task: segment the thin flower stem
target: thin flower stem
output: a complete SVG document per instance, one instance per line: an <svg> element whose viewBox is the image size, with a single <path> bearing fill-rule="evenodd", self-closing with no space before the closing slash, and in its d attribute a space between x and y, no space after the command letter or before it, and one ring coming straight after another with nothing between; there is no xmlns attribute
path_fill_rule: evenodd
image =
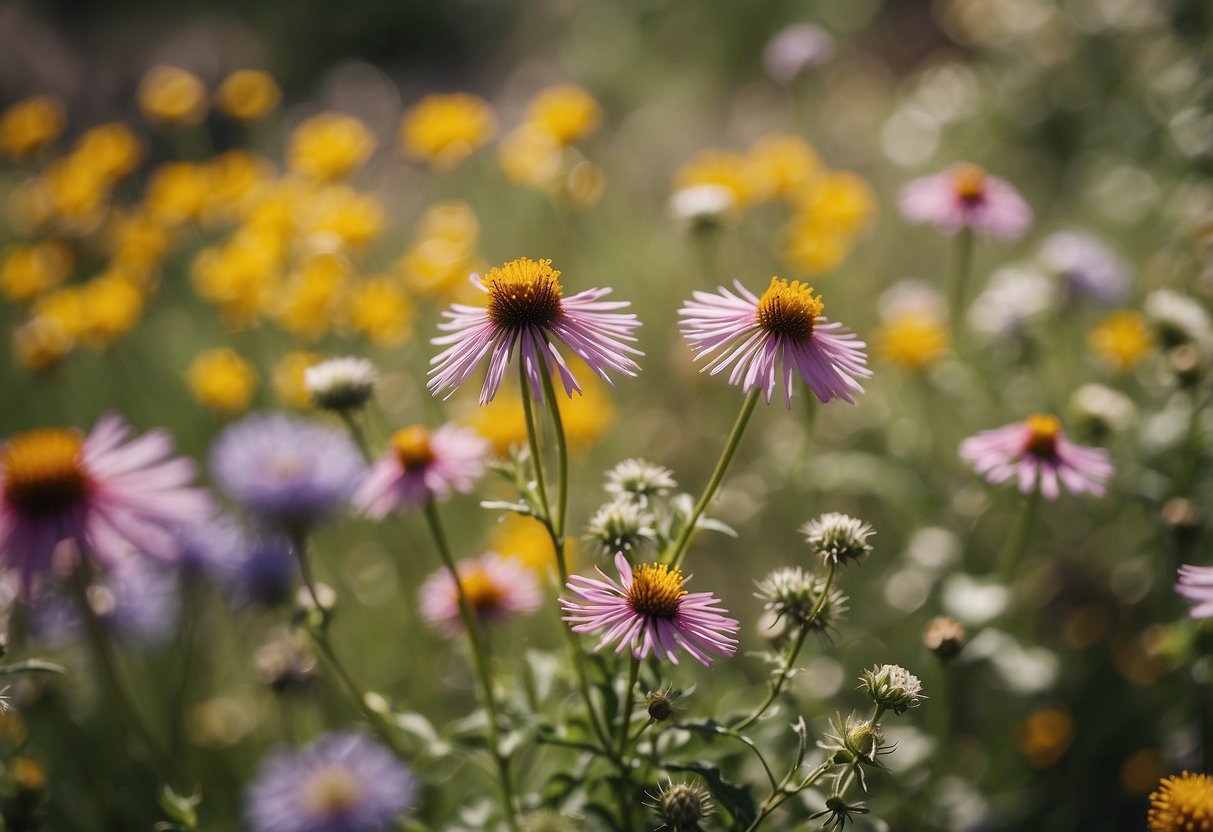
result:
<svg viewBox="0 0 1213 832"><path fill-rule="evenodd" d="M558 476L557 513L554 522L554 532L559 539L558 558L563 569L564 551L564 536L566 520L569 484L568 479L568 448L561 415L550 374L542 373L544 393L552 420L557 443Z"/></svg>
<svg viewBox="0 0 1213 832"><path fill-rule="evenodd" d="M551 525L552 521L550 504L548 499L542 465L542 460L538 435L529 386L523 362L519 361L520 388L528 437L530 454L535 474L537 489L542 509L544 513L544 521L555 539L556 534ZM561 562L561 578L563 583L567 576L564 572Z"/></svg>
<svg viewBox="0 0 1213 832"><path fill-rule="evenodd" d="M809 614L801 626L795 642L787 654L778 674L769 686L767 697L748 717L732 727L732 731L742 731L755 722L774 702L790 675L794 663L813 624L824 607L835 575L836 564L830 563L827 568L826 578L822 590Z"/></svg>
<svg viewBox="0 0 1213 832"><path fill-rule="evenodd" d="M753 822L746 828L745 832L754 832L759 829L762 824L783 802L812 785L834 765L833 756L828 757L794 789L789 789L788 784L794 772L790 772L772 791L759 807L759 811Z"/></svg>
<svg viewBox="0 0 1213 832"><path fill-rule="evenodd" d="M500 745L497 705L492 683L491 669L481 640L480 625L474 616L453 558L434 502L432 498L425 503L425 515L441 559L456 586L460 615L470 643L474 666L482 688L486 708L490 749L497 766L501 785L504 814L508 827L515 832L519 829L515 814L515 799L508 756L502 752Z"/></svg>
<svg viewBox="0 0 1213 832"><path fill-rule="evenodd" d="M1024 497L1016 525L1001 556L998 575L1003 583L1008 583L1013 579L1028 545L1031 530L1041 498L1041 489L1038 475L1032 492Z"/></svg>
<svg viewBox="0 0 1213 832"><path fill-rule="evenodd" d="M755 390L747 396L712 475L704 491L672 547L667 562L673 567L680 566L688 548L692 536L700 518L715 495L722 482L757 402L761 391Z"/></svg>
<svg viewBox="0 0 1213 832"><path fill-rule="evenodd" d="M639 675L640 661L633 655L630 659L630 667L629 676L621 702L620 713L619 740L617 754L622 769L624 763L624 759L628 745L628 736L633 703L633 694Z"/></svg>
<svg viewBox="0 0 1213 832"><path fill-rule="evenodd" d="M365 460L369 463L374 461L365 432L361 425L356 412L349 409L341 409L339 414L353 440L360 450Z"/></svg>
<svg viewBox="0 0 1213 832"><path fill-rule="evenodd" d="M627 744L629 747L637 742L647 729L651 727L657 721L650 717L640 728L629 736L627 740Z"/></svg>
<svg viewBox="0 0 1213 832"><path fill-rule="evenodd" d="M309 627L308 632L329 668L345 689L347 693L374 728L376 732L385 743L398 757L407 758L406 752L396 740L392 728L381 712L372 707L368 701L368 695L355 680L336 653L326 631Z"/></svg>
<svg viewBox="0 0 1213 832"><path fill-rule="evenodd" d="M327 628L329 621L329 615L320 599L308 556L306 535L300 530L296 530L289 535L292 547L300 567L301 578L317 613L320 617L320 630Z"/></svg>
<svg viewBox="0 0 1213 832"><path fill-rule="evenodd" d="M951 302L950 315L953 343L958 342L966 297L968 280L972 266L974 246L974 237L971 228L965 227L957 234L951 279Z"/></svg>

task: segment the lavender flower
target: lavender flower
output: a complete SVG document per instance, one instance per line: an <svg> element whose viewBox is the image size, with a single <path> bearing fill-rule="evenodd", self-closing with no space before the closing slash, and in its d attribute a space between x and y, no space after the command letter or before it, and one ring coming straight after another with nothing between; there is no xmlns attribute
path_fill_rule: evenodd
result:
<svg viewBox="0 0 1213 832"><path fill-rule="evenodd" d="M1115 304L1126 298L1129 286L1128 266L1104 243L1090 234L1072 231L1059 231L1049 237L1040 249L1039 260L1046 269L1060 279L1067 295L1072 298L1088 298L1100 303Z"/></svg>
<svg viewBox="0 0 1213 832"><path fill-rule="evenodd" d="M1189 613L1191 618L1198 619L1213 617L1213 567L1183 564L1178 569L1179 579L1175 588L1177 593L1186 599L1191 606Z"/></svg>
<svg viewBox="0 0 1213 832"><path fill-rule="evenodd" d="M1075 445L1064 438L1058 418L1048 414L1035 414L1022 422L983 432L967 439L961 444L960 455L991 483L998 484L1017 477L1020 492L1027 494L1038 488L1049 501L1059 496L1059 482L1074 495L1089 493L1101 497L1104 492L1104 482L1112 476L1113 470L1106 450Z"/></svg>
<svg viewBox="0 0 1213 832"><path fill-rule="evenodd" d="M807 69L828 63L835 54L834 40L824 29L811 24L797 23L780 30L768 43L764 49L762 57L763 68L772 79L784 84L789 83Z"/></svg>
<svg viewBox="0 0 1213 832"><path fill-rule="evenodd" d="M164 644L173 634L180 608L178 572L165 566L136 561L132 561L107 574L87 589L87 596L94 613L113 636L131 648L152 648ZM29 611L32 636L50 647L59 647L80 637L85 623L77 604L69 598L58 595L46 595L39 598Z"/></svg>

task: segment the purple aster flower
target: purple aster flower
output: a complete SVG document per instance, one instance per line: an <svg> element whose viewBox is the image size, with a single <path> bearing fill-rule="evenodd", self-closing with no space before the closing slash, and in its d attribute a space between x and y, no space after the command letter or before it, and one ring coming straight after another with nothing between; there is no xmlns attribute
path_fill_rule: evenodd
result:
<svg viewBox="0 0 1213 832"><path fill-rule="evenodd" d="M1004 180L989 174L979 166L963 162L944 172L912 181L903 188L901 195L901 211L907 220L917 223L929 223L945 234L952 235L965 228L1009 242L1019 239L1031 225L1033 216L1031 209L1016 189Z"/></svg>
<svg viewBox="0 0 1213 832"><path fill-rule="evenodd" d="M1213 567L1205 567L1188 564L1184 564L1179 567L1179 579L1175 588L1178 594L1184 597L1191 606L1189 613L1190 617L1197 619L1213 617Z"/></svg>
<svg viewBox="0 0 1213 832"><path fill-rule="evenodd" d="M542 399L542 373L557 369L567 396L582 390L552 340L559 340L609 384L608 368L634 377L640 368L627 354L643 355L628 343L636 340L632 333L640 324L635 315L613 312L629 303L600 301L611 289L590 289L564 299L558 271L551 269L551 260L533 260L523 257L490 270L486 278L472 274L472 283L489 296L486 308L455 304L444 314L449 320L438 327L452 334L431 339L435 345L451 345L432 359L428 387L435 395L446 392L448 396L468 379L475 368L487 357L488 371L479 399L482 405L494 398L514 350L518 349L535 399Z"/></svg>
<svg viewBox="0 0 1213 832"><path fill-rule="evenodd" d="M838 323L829 321L821 314L825 306L809 285L773 276L769 288L759 298L735 280L737 295L722 287L717 294L699 291L679 311L683 333L698 359L713 356L705 368L714 375L732 366L729 384L740 384L747 393L760 389L769 405L779 377L787 405L790 409L794 374L799 376L823 403L835 398L854 404L853 394L864 391L855 378L871 376L863 343Z"/></svg>
<svg viewBox="0 0 1213 832"><path fill-rule="evenodd" d="M499 623L519 614L531 613L542 604L542 594L535 573L516 558L504 558L493 551L477 559L460 560L456 566L464 593L474 615L482 624ZM443 568L426 579L419 591L421 616L428 623L452 637L460 635L463 630L458 601L458 588L448 570Z"/></svg>
<svg viewBox="0 0 1213 832"><path fill-rule="evenodd" d="M1127 296L1129 285L1128 266L1104 243L1090 234L1071 231L1061 231L1049 236L1040 250L1039 259L1046 268L1060 279L1068 296L1074 298L1088 298L1097 302L1112 304L1122 301Z"/></svg>
<svg viewBox="0 0 1213 832"><path fill-rule="evenodd" d="M431 498L447 499L454 490L465 494L471 490L475 481L483 474L491 446L472 430L446 424L431 433L422 425L414 425L398 431L393 435L389 452L374 465L353 498L354 506L375 520L400 506L413 507L422 505Z"/></svg>
<svg viewBox="0 0 1213 832"><path fill-rule="evenodd" d="M173 569L146 561L129 561L126 565L106 574L87 590L89 602L98 618L114 637L130 647L147 648L162 645L173 635L180 608L178 573ZM69 598L58 595L43 595L35 602L30 611L31 634L38 640L51 647L59 647L81 636L84 624L78 605Z"/></svg>
<svg viewBox="0 0 1213 832"><path fill-rule="evenodd" d="M711 661L710 653L728 657L735 652L738 642L730 636L739 630L739 622L726 616L719 600L710 592L687 593L681 570L658 563L640 565L634 572L623 554L619 552L614 560L621 577L618 583L597 568L601 580L574 575L569 578L567 588L585 601L559 599L567 621L577 633L605 631L595 650L617 642L616 653L630 647L634 657L642 659L654 652L677 664L677 648L681 648L707 667Z"/></svg>
<svg viewBox="0 0 1213 832"><path fill-rule="evenodd" d="M762 59L763 68L772 79L784 84L788 84L807 69L825 64L834 57L835 49L834 40L826 31L816 25L800 23L788 26L776 33L764 48Z"/></svg>
<svg viewBox="0 0 1213 832"><path fill-rule="evenodd" d="M240 604L250 602L272 604L288 600L299 565L287 539L273 532L251 532L235 519L227 516L218 516L207 522L182 531L182 565L188 574L201 574L221 585L230 592L229 598Z"/></svg>
<svg viewBox="0 0 1213 832"><path fill-rule="evenodd" d="M1076 445L1068 441L1062 433L1059 420L1051 414L1034 414L1022 422L983 432L965 440L960 447L960 455L991 483L998 484L1017 477L1019 490L1027 495L1039 486L1041 493L1050 501L1059 496L1059 481L1071 494L1089 493L1096 496L1104 495L1104 482L1112 476L1114 470L1106 450Z"/></svg>
<svg viewBox="0 0 1213 832"><path fill-rule="evenodd" d="M411 807L416 791L415 777L388 750L357 732L344 732L324 735L301 750L278 752L261 762L256 779L248 791L246 817L251 832L381 832L390 828L394 821Z"/></svg>
<svg viewBox="0 0 1213 832"><path fill-rule="evenodd" d="M277 413L252 414L224 430L211 448L210 463L213 475L220 488L268 526L293 533L310 526L334 514L352 494L365 472L366 466L359 451L343 432L305 420Z"/></svg>
<svg viewBox="0 0 1213 832"><path fill-rule="evenodd" d="M136 553L171 562L181 551L175 528L205 519L212 510L212 499L205 491L187 486L197 473L192 460L171 457L174 445L166 432L157 430L127 442L131 430L119 415L103 415L86 439L74 430L36 429L11 437L0 448L0 560L19 575L22 594L29 596L37 580L52 568L53 552L60 543L69 540L107 569L115 569Z"/></svg>

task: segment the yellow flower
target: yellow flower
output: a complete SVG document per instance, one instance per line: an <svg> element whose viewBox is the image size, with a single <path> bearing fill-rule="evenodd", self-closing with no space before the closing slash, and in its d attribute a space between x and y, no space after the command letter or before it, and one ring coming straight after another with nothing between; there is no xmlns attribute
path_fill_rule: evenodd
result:
<svg viewBox="0 0 1213 832"><path fill-rule="evenodd" d="M210 223L231 221L240 216L248 200L258 184L264 181L271 171L269 161L244 149L231 149L210 160L208 165L210 192L203 214L204 220Z"/></svg>
<svg viewBox="0 0 1213 832"><path fill-rule="evenodd" d="M591 208L599 202L605 192L606 182L602 169L597 165L588 161L582 161L572 167L566 179L565 195L569 203L577 209L584 210Z"/></svg>
<svg viewBox="0 0 1213 832"><path fill-rule="evenodd" d="M772 182L774 195L789 199L802 189L820 170L822 166L820 158L811 146L799 137L776 134L769 134L756 142L747 153L750 162L758 170L766 172L764 176Z"/></svg>
<svg viewBox="0 0 1213 832"><path fill-rule="evenodd" d="M818 221L809 215L796 214L785 229L785 245L782 255L785 262L793 269L806 275L816 275L829 271L838 265L852 250L855 235L834 223Z"/></svg>
<svg viewBox="0 0 1213 832"><path fill-rule="evenodd" d="M115 266L132 271L146 271L159 264L172 242L166 228L146 211L138 209L130 213L112 212L109 218L105 234L105 248Z"/></svg>
<svg viewBox="0 0 1213 832"><path fill-rule="evenodd" d="M316 340L328 332L337 316L341 299L349 277L349 264L337 254L323 254L308 259L298 270L288 277L287 282L278 293L279 301L273 318L281 328L304 340Z"/></svg>
<svg viewBox="0 0 1213 832"><path fill-rule="evenodd" d="M62 242L48 241L34 244L14 244L3 251L0 263L0 291L11 301L20 303L29 302L61 283L71 271L73 260L70 249Z"/></svg>
<svg viewBox="0 0 1213 832"><path fill-rule="evenodd" d="M497 133L497 123L493 111L485 100L476 95L457 93L446 95L431 95L424 98L405 113L400 126L400 138L403 149L411 157L422 160L439 170L451 170L458 166L477 148L491 140Z"/></svg>
<svg viewBox="0 0 1213 832"><path fill-rule="evenodd" d="M33 317L53 322L74 343L80 336L84 328L85 312L83 308L83 298L80 286L72 285L63 287L38 299L34 306Z"/></svg>
<svg viewBox="0 0 1213 832"><path fill-rule="evenodd" d="M505 135L498 149L498 161L503 173L512 182L526 185L546 191L556 191L559 187L559 178L563 162L563 147L548 134L529 125L524 125Z"/></svg>
<svg viewBox="0 0 1213 832"><path fill-rule="evenodd" d="M304 351L289 351L275 364L272 374L272 380L275 393L280 400L289 405L301 409L311 408L311 399L304 382L305 370L323 361L323 356L316 353Z"/></svg>
<svg viewBox="0 0 1213 832"><path fill-rule="evenodd" d="M81 287L81 319L80 341L95 349L102 349L135 327L141 317L144 300L136 278L119 271L111 271L95 277Z"/></svg>
<svg viewBox="0 0 1213 832"><path fill-rule="evenodd" d="M0 149L14 160L22 160L54 141L62 132L65 122L65 115L62 103L56 98L48 96L38 96L15 103L0 113Z"/></svg>
<svg viewBox="0 0 1213 832"><path fill-rule="evenodd" d="M312 191L308 184L295 178L265 180L255 184L245 198L241 213L245 228L255 230L264 242L271 238L278 241L278 247L284 255L286 247L297 231L300 209Z"/></svg>
<svg viewBox="0 0 1213 832"><path fill-rule="evenodd" d="M128 126L118 122L113 122L88 129L77 141L72 154L85 167L101 180L113 183L131 173L139 164L143 151L142 144Z"/></svg>
<svg viewBox="0 0 1213 832"><path fill-rule="evenodd" d="M842 171L829 171L811 178L795 197L797 212L819 223L829 223L848 233L857 233L869 223L875 212L875 197L871 187L863 178L854 173Z"/></svg>
<svg viewBox="0 0 1213 832"><path fill-rule="evenodd" d="M157 65L143 78L137 93L137 100L140 108L148 118L172 124L192 124L200 122L205 115L207 106L206 88L194 74L177 67Z"/></svg>
<svg viewBox="0 0 1213 832"><path fill-rule="evenodd" d="M756 165L745 155L729 151L709 149L696 154L676 171L674 177L674 191L698 185L715 185L730 191L738 208L744 209L768 199L774 191L775 185L771 170L765 165Z"/></svg>
<svg viewBox="0 0 1213 832"><path fill-rule="evenodd" d="M399 344L411 334L412 329L413 305L405 293L392 278L385 276L374 276L366 279L353 289L348 301L348 318L350 327L376 344L384 346Z"/></svg>
<svg viewBox="0 0 1213 832"><path fill-rule="evenodd" d="M56 160L47 166L41 178L41 183L49 200L52 215L64 221L66 225L83 233L92 229L101 219L102 210L107 204L110 194L110 181L99 174L98 170L78 155L74 154Z"/></svg>
<svg viewBox="0 0 1213 832"><path fill-rule="evenodd" d="M895 314L878 329L873 339L877 352L893 363L911 372L920 372L935 364L948 346L948 333L941 321L920 311L909 310Z"/></svg>
<svg viewBox="0 0 1213 832"><path fill-rule="evenodd" d="M1181 775L1167 777L1161 780L1156 790L1150 794L1150 807L1147 818L1147 825L1150 832L1213 832L1213 779L1204 774L1194 774L1184 771Z"/></svg>
<svg viewBox="0 0 1213 832"><path fill-rule="evenodd" d="M1092 329L1088 336L1088 345L1092 352L1118 372L1123 373L1133 369L1141 363L1149 353L1153 345L1150 330L1142 315L1136 312L1125 310L1113 314Z"/></svg>
<svg viewBox="0 0 1213 832"><path fill-rule="evenodd" d="M13 348L16 359L23 367L36 372L44 371L55 366L70 353L74 346L74 341L58 322L52 319L40 317L35 317L13 330Z"/></svg>
<svg viewBox="0 0 1213 832"><path fill-rule="evenodd" d="M213 247L201 250L193 261L191 275L194 288L201 297L220 306L227 326L237 328L252 325L266 310L278 290L281 264L280 253L275 247L275 239L255 230L243 229L235 234L221 247Z"/></svg>
<svg viewBox="0 0 1213 832"><path fill-rule="evenodd" d="M359 193L346 185L333 185L320 188L310 197L302 207L304 218L301 222L304 232L310 236L317 249L331 250L339 246L362 247L376 238L382 231L385 221L385 213L381 202L373 196Z"/></svg>
<svg viewBox="0 0 1213 832"><path fill-rule="evenodd" d="M465 202L457 200L450 200L433 204L426 209L419 222L418 239L440 239L470 251L475 247L480 231L480 224L473 209Z"/></svg>
<svg viewBox="0 0 1213 832"><path fill-rule="evenodd" d="M531 517L509 513L491 531L488 549L496 552L506 558L516 558L529 569L543 576L556 570L556 553L548 531L541 521ZM577 538L571 535L566 540L566 564L570 565L576 561L578 553Z"/></svg>
<svg viewBox="0 0 1213 832"><path fill-rule="evenodd" d="M190 162L168 162L153 170L146 185L145 202L148 211L155 220L167 226L175 226L198 220L211 198L212 181L208 167Z"/></svg>
<svg viewBox="0 0 1213 832"><path fill-rule="evenodd" d="M463 246L438 238L424 239L409 246L395 265L406 287L415 294L449 299L465 296L465 290L471 286L467 279L475 269L475 254Z"/></svg>
<svg viewBox="0 0 1213 832"><path fill-rule="evenodd" d="M264 71L249 69L239 69L227 76L220 84L215 93L214 100L216 108L226 115L241 121L250 122L260 119L277 107L281 97L281 90L273 78Z"/></svg>
<svg viewBox="0 0 1213 832"><path fill-rule="evenodd" d="M573 84L563 84L543 90L529 104L526 115L526 122L531 128L547 135L559 145L567 146L587 136L597 130L602 120L601 106L585 89Z"/></svg>
<svg viewBox="0 0 1213 832"><path fill-rule="evenodd" d="M1016 733L1016 740L1019 751L1035 769L1043 769L1051 767L1060 761L1073 742L1074 732L1074 723L1069 711L1062 706L1052 706L1039 709L1021 722Z"/></svg>
<svg viewBox="0 0 1213 832"><path fill-rule="evenodd" d="M257 375L251 364L230 348L220 348L204 352L195 357L186 370L186 381L195 399L224 416L236 414L247 408L257 387Z"/></svg>
<svg viewBox="0 0 1213 832"><path fill-rule="evenodd" d="M354 117L334 112L325 112L311 117L297 126L291 135L288 153L288 166L294 171L316 179L326 180L345 177L366 162L376 146L376 138L362 121Z"/></svg>

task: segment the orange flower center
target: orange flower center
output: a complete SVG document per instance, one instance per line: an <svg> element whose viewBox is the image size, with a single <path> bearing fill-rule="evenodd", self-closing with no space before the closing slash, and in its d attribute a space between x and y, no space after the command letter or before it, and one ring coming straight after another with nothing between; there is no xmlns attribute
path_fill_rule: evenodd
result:
<svg viewBox="0 0 1213 832"><path fill-rule="evenodd" d="M506 590L481 569L476 569L460 575L460 583L469 606L476 616L482 618L489 615L501 607L506 596Z"/></svg>
<svg viewBox="0 0 1213 832"><path fill-rule="evenodd" d="M392 438L392 446L401 464L407 472L423 468L435 460L435 456L430 441L430 433L423 425L412 425L396 432Z"/></svg>
<svg viewBox="0 0 1213 832"><path fill-rule="evenodd" d="M1024 453L1043 458L1051 458L1056 456L1056 443L1061 431L1061 426L1058 418L1050 414L1035 414L1024 420L1030 434L1024 444Z"/></svg>
<svg viewBox="0 0 1213 832"><path fill-rule="evenodd" d="M12 437L0 452L0 463L3 467L3 489L6 499L23 513L39 515L52 514L70 507L82 499L88 490L89 479L82 462L82 440L76 431L53 429L36 429Z"/></svg>
<svg viewBox="0 0 1213 832"><path fill-rule="evenodd" d="M806 341L813 336L813 324L825 308L820 296L813 296L813 287L798 280L788 281L780 277L771 277L771 284L758 300L758 310L754 316L759 326L774 335L781 335L801 341Z"/></svg>
<svg viewBox="0 0 1213 832"><path fill-rule="evenodd" d="M562 288L559 281L560 271L551 269L551 260L533 260L523 257L491 269L484 281L489 290L488 315L493 322L503 327L516 329L528 326L542 327L550 323L561 311Z"/></svg>
<svg viewBox="0 0 1213 832"><path fill-rule="evenodd" d="M632 584L628 591L628 601L633 610L642 615L660 618L672 618L678 611L682 597L688 593L683 589L684 579L679 568L671 569L667 564L643 564L634 571Z"/></svg>
<svg viewBox="0 0 1213 832"><path fill-rule="evenodd" d="M303 790L303 800L310 814L328 817L338 815L357 806L363 795L362 786L354 775L346 769L333 767L322 769L316 772L309 778L308 787Z"/></svg>
<svg viewBox="0 0 1213 832"><path fill-rule="evenodd" d="M1213 779L1206 775L1185 773L1164 779L1157 790L1150 795L1151 807L1148 814L1147 823L1150 832L1210 832L1213 828Z"/></svg>
<svg viewBox="0 0 1213 832"><path fill-rule="evenodd" d="M986 171L980 166L969 163L963 163L953 168L952 173L953 186L958 197L965 202L972 203L980 201L985 196L985 189Z"/></svg>

